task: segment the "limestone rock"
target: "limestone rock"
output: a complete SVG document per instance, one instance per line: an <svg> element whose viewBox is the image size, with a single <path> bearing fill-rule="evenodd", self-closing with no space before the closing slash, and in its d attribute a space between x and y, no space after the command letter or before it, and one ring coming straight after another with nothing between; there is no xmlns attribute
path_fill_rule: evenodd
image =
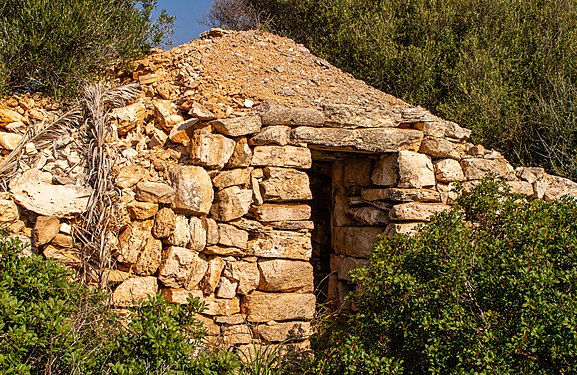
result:
<svg viewBox="0 0 577 375"><path fill-rule="evenodd" d="M372 165L372 160L367 158L356 158L352 159L348 158L350 159L344 160L343 169L343 183L345 188L369 186L372 185L371 177Z"/></svg>
<svg viewBox="0 0 577 375"><path fill-rule="evenodd" d="M245 296L243 300L242 309L243 314L247 315L247 320L251 322L259 322L295 320L311 320L314 316L316 299L314 294L284 293L271 293L256 292Z"/></svg>
<svg viewBox="0 0 577 375"><path fill-rule="evenodd" d="M245 324L240 324L238 325L231 325L233 326L226 325L222 327L223 342L226 346L230 346L242 344L247 344L252 343L253 339L251 330L249 326Z"/></svg>
<svg viewBox="0 0 577 375"><path fill-rule="evenodd" d="M32 234L33 242L35 246L39 246L43 245L52 241L59 231L60 227L60 223L57 217L50 216L38 216Z"/></svg>
<svg viewBox="0 0 577 375"><path fill-rule="evenodd" d="M4 126L11 123L16 122L22 122L24 117L17 112L13 110L6 108L0 108L0 126Z"/></svg>
<svg viewBox="0 0 577 375"><path fill-rule="evenodd" d="M513 180L515 177L515 172L512 166L503 158L495 159L471 158L461 160L461 166L467 180L477 180L481 179L491 172L506 180Z"/></svg>
<svg viewBox="0 0 577 375"><path fill-rule="evenodd" d="M573 197L577 196L577 183L565 178L550 175L546 175L544 180L546 181L547 185L546 189L544 193L543 198L547 201L552 201L560 198L565 195L568 195Z"/></svg>
<svg viewBox="0 0 577 375"><path fill-rule="evenodd" d="M246 186L250 184L250 169L242 168L238 168L229 170L221 171L218 175L214 177L212 181L215 187L221 189L232 186Z"/></svg>
<svg viewBox="0 0 577 375"><path fill-rule="evenodd" d="M148 220L144 221L133 221L130 226L123 230L119 236L119 245L117 251L116 258L119 262L129 264L135 264L142 250L151 236L151 229L153 225L153 220Z"/></svg>
<svg viewBox="0 0 577 375"><path fill-rule="evenodd" d="M422 142L419 151L421 153L429 155L434 158L449 158L453 159L460 160L462 155L457 148L455 144L444 138L432 137L425 137Z"/></svg>
<svg viewBox="0 0 577 375"><path fill-rule="evenodd" d="M257 288L259 284L260 276L259 270L257 264L253 262L235 261L230 266L230 278L234 281L238 281L237 293L243 295L249 294ZM225 273L227 272L225 269Z"/></svg>
<svg viewBox="0 0 577 375"><path fill-rule="evenodd" d="M350 129L327 128L298 127L291 132L291 141L298 143L306 143L312 148L316 148L341 151L382 153L395 152L402 150L418 151L423 135L420 131L408 129L386 128Z"/></svg>
<svg viewBox="0 0 577 375"><path fill-rule="evenodd" d="M208 268L208 263L199 257L198 253L185 248L174 246L168 248L165 258L158 271L158 278L165 286L173 288L183 287L190 290L196 286L204 276Z"/></svg>
<svg viewBox="0 0 577 375"><path fill-rule="evenodd" d="M203 298L203 300L206 304L207 309L203 311L203 314L213 316L228 316L236 314L240 312L240 302L238 298L227 299L223 299L215 298L213 295Z"/></svg>
<svg viewBox="0 0 577 375"><path fill-rule="evenodd" d="M389 222L388 213L374 207L362 207L358 208L352 208L348 210L348 213L358 222L363 225L374 226L380 226L387 225Z"/></svg>
<svg viewBox="0 0 577 375"><path fill-rule="evenodd" d="M385 186L394 186L397 184L399 177L399 171L397 159L399 154L393 153L382 155L375 167L371 177L372 182L376 185Z"/></svg>
<svg viewBox="0 0 577 375"><path fill-rule="evenodd" d="M0 199L0 225L5 224L10 224L17 221L19 218L19 214L18 209L16 205L12 200L6 199Z"/></svg>
<svg viewBox="0 0 577 375"><path fill-rule="evenodd" d="M217 245L215 246L209 246L205 248L202 252L205 254L209 255L230 256L235 256L239 257L246 256L246 254L244 250L237 248L233 247L229 247Z"/></svg>
<svg viewBox="0 0 577 375"><path fill-rule="evenodd" d="M305 172L301 172L293 169L273 167L265 167L266 180L261 183L262 195L265 201L285 202L288 201L300 201L312 199L312 194L310 190L310 184L308 176Z"/></svg>
<svg viewBox="0 0 577 375"><path fill-rule="evenodd" d="M246 249L248 244L248 239L249 237L248 232L245 231L228 224L219 224L219 244L225 246L234 247L242 249Z"/></svg>
<svg viewBox="0 0 577 375"><path fill-rule="evenodd" d="M235 141L219 134L212 134L202 130L200 131L195 131L193 136L189 145L190 158L194 164L210 168L221 169L228 163L235 150L236 145Z"/></svg>
<svg viewBox="0 0 577 375"><path fill-rule="evenodd" d="M256 219L262 222L285 221L297 221L310 219L311 215L311 208L309 205L301 204L263 204L259 206L255 206L250 210Z"/></svg>
<svg viewBox="0 0 577 375"><path fill-rule="evenodd" d="M267 232L261 233L257 239L250 241L248 248L248 252L252 255L265 258L281 258L301 260L309 260L311 256L312 252L311 238L310 233L301 233L289 231L273 230Z"/></svg>
<svg viewBox="0 0 577 375"><path fill-rule="evenodd" d="M252 157L252 152L249 146L246 138L242 137L236 142L235 147L233 153L230 158L228 163L226 165L227 169L228 168L248 167L251 163Z"/></svg>
<svg viewBox="0 0 577 375"><path fill-rule="evenodd" d="M443 159L434 162L435 170L435 176L438 181L447 183L451 182L460 181L466 180L460 165L456 160L450 159Z"/></svg>
<svg viewBox="0 0 577 375"><path fill-rule="evenodd" d="M189 248L195 251L202 251L205 247L207 243L207 234L206 225L204 220L194 216L190 218L189 224L190 232L190 237Z"/></svg>
<svg viewBox="0 0 577 375"><path fill-rule="evenodd" d="M262 259L257 263L261 274L260 281L258 286L259 290L273 292L291 292L295 291L308 292L312 292L314 287L313 284L313 267L309 262L278 259Z"/></svg>
<svg viewBox="0 0 577 375"><path fill-rule="evenodd" d="M162 292L168 302L176 304L189 304L189 298L196 298L204 300L202 292L199 290L189 290L182 288L167 288L162 290Z"/></svg>
<svg viewBox="0 0 577 375"><path fill-rule="evenodd" d="M352 270L363 267L367 266L370 260L361 258L345 257L341 262L338 272L338 276L339 280L352 281L352 280L349 274Z"/></svg>
<svg viewBox="0 0 577 375"><path fill-rule="evenodd" d="M17 179L10 182L10 190L15 201L29 210L44 216L53 216L61 218L73 216L85 212L92 191L90 188L86 188L74 185L51 185L52 176L50 173L42 172L37 169L31 169L26 171Z"/></svg>
<svg viewBox="0 0 577 375"><path fill-rule="evenodd" d="M141 166L135 165L128 165L120 169L120 170L115 179L115 186L123 189L132 187L144 179L146 172Z"/></svg>
<svg viewBox="0 0 577 375"><path fill-rule="evenodd" d="M291 128L288 126L279 125L275 126L269 126L264 128L257 134L250 139L249 144L259 146L262 145L273 145L284 146L288 144L290 140L290 134Z"/></svg>
<svg viewBox="0 0 577 375"><path fill-rule="evenodd" d="M159 121L159 124L165 129L169 130L175 125L184 121L183 117L179 113L177 106L172 102L168 100L157 100L153 102L156 117Z"/></svg>
<svg viewBox="0 0 577 375"><path fill-rule="evenodd" d="M432 161L427 155L406 151L400 151L398 157L399 178L398 187L405 188L420 188L428 186L434 186L436 182Z"/></svg>
<svg viewBox="0 0 577 375"><path fill-rule="evenodd" d="M192 116L200 120L205 121L209 121L215 119L216 117L212 112L202 105L196 102L192 102L191 108L188 113Z"/></svg>
<svg viewBox="0 0 577 375"><path fill-rule="evenodd" d="M447 137L455 139L459 141L463 141L469 138L471 134L471 130L466 129L461 127L455 123L438 119L437 121L432 121L422 122L414 124L414 127L424 132L425 136L443 137Z"/></svg>
<svg viewBox="0 0 577 375"><path fill-rule="evenodd" d="M59 249L51 245L46 245L43 251L43 255L47 258L56 260L61 263L68 266L73 268L77 268L81 266L82 262L77 253L68 249Z"/></svg>
<svg viewBox="0 0 577 375"><path fill-rule="evenodd" d="M253 151L253 155L251 164L255 166L286 167L290 167L306 169L311 168L312 162L311 153L309 149L305 147L285 146L256 146Z"/></svg>
<svg viewBox="0 0 577 375"><path fill-rule="evenodd" d="M147 240L138 257L138 259L134 265L134 272L139 275L146 276L152 275L156 272L160 265L162 258L162 242L150 236Z"/></svg>
<svg viewBox="0 0 577 375"><path fill-rule="evenodd" d="M226 277L221 277L218 286L218 288L215 293L217 298L232 299L237 295L238 281L233 281Z"/></svg>
<svg viewBox="0 0 577 375"><path fill-rule="evenodd" d="M3 132L0 132L0 148L2 148L6 150L11 151L15 149L23 138L23 136L19 134Z"/></svg>
<svg viewBox="0 0 577 375"><path fill-rule="evenodd" d="M157 279L152 276L147 277L141 277L128 279L120 284L115 290L112 296L113 303L118 306L132 305L134 302L144 300L150 297L155 297L158 290Z"/></svg>
<svg viewBox="0 0 577 375"><path fill-rule="evenodd" d="M59 233L52 239L51 244L60 248L73 248L74 246L74 239L72 236L61 233Z"/></svg>
<svg viewBox="0 0 577 375"><path fill-rule="evenodd" d="M401 121L401 116L387 109L381 109L352 105L346 105L340 104L338 105L323 105L323 111L326 117L326 121L327 125L336 127L365 128L390 128L397 127Z"/></svg>
<svg viewBox="0 0 577 375"><path fill-rule="evenodd" d="M161 203L168 204L172 202L176 193L176 190L170 186L164 183L158 182L150 182L139 182L136 186L136 193L135 198L140 201L154 203Z"/></svg>
<svg viewBox="0 0 577 375"><path fill-rule="evenodd" d="M265 324L258 325L254 328L258 337L268 342L286 342L292 340L303 340L309 338L314 333L310 322L300 322L296 321L290 322L277 322L273 321Z"/></svg>
<svg viewBox="0 0 577 375"><path fill-rule="evenodd" d="M392 188L384 188L380 189L362 189L362 199L368 201L374 201L379 200L403 202L417 201L424 202L440 202L440 195L436 190L428 189L414 189Z"/></svg>
<svg viewBox="0 0 577 375"><path fill-rule="evenodd" d="M175 220L175 225L174 229L167 239L166 242L170 245L181 247L187 247L190 241L191 232L189 226L187 217L183 215L176 215Z"/></svg>
<svg viewBox="0 0 577 375"><path fill-rule="evenodd" d="M152 230L152 234L157 238L166 238L174 231L176 224L176 216L173 211L169 208L161 208L155 216L154 225Z"/></svg>
<svg viewBox="0 0 577 375"><path fill-rule="evenodd" d="M380 227L335 227L333 230L332 246L336 253L359 258L368 258L373 251L373 246L379 235L383 232L384 228Z"/></svg>
<svg viewBox="0 0 577 375"><path fill-rule="evenodd" d="M171 141L187 146L190 144L193 135L195 130L197 129L198 119L192 119L175 125L172 128L168 136Z"/></svg>
<svg viewBox="0 0 577 375"><path fill-rule="evenodd" d="M432 215L448 210L452 207L444 204L432 203L424 203L410 202L412 203L407 203L396 205L389 211L389 215L392 220L407 221L428 221Z"/></svg>
<svg viewBox="0 0 577 375"><path fill-rule="evenodd" d="M128 106L113 109L109 112L108 117L111 124L116 127L119 135L124 135L135 129L138 126L142 126L147 116L147 111L145 106L142 101L138 101Z"/></svg>
<svg viewBox="0 0 577 375"><path fill-rule="evenodd" d="M216 288L218 284L223 270L225 266L225 261L221 258L217 256L212 258L208 262L208 268L206 273L200 283L200 287L204 294L209 294L213 293Z"/></svg>
<svg viewBox="0 0 577 375"><path fill-rule="evenodd" d="M209 175L203 168L195 166L176 166L171 171L171 178L176 189L176 193L173 203L173 208L184 213L196 215L203 214L207 214L210 210L214 197L214 193L211 180Z"/></svg>
<svg viewBox="0 0 577 375"><path fill-rule="evenodd" d="M246 189L241 189L237 186L232 186L217 192L216 197L215 204L212 205L211 213L214 218L221 221L230 221L241 217L249 211L252 201L252 190Z"/></svg>
<svg viewBox="0 0 577 375"><path fill-rule="evenodd" d="M277 125L322 126L325 120L323 113L313 108L293 108L281 106L269 103L263 103L255 109L260 113L263 125Z"/></svg>
<svg viewBox="0 0 577 375"><path fill-rule="evenodd" d="M218 225L214 219L210 218L206 218L206 223L207 241L207 245L214 245L218 243L219 241Z"/></svg>
<svg viewBox="0 0 577 375"><path fill-rule="evenodd" d="M157 213L158 209L158 204L156 203L133 201L126 205L128 211L130 216L132 219L143 220L148 219L152 217Z"/></svg>
<svg viewBox="0 0 577 375"><path fill-rule="evenodd" d="M240 117L225 119L215 120L209 123L215 128L216 132L217 131L222 134L233 137L256 133L260 130L262 125L261 121L260 116L247 116L245 117Z"/></svg>
<svg viewBox="0 0 577 375"><path fill-rule="evenodd" d="M512 193L521 194L529 196L533 196L534 195L534 191L533 186L532 184L525 181L507 181L507 184L510 188Z"/></svg>

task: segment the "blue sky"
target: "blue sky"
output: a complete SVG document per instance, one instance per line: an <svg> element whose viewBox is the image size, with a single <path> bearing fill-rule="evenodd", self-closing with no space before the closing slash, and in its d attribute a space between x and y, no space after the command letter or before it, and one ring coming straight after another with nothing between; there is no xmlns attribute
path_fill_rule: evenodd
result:
<svg viewBox="0 0 577 375"><path fill-rule="evenodd" d="M158 9L164 9L171 15L176 16L174 32L172 40L175 46L185 43L193 39L197 39L199 34L208 29L208 27L199 24L200 19L206 14L212 3L212 0L158 0Z"/></svg>

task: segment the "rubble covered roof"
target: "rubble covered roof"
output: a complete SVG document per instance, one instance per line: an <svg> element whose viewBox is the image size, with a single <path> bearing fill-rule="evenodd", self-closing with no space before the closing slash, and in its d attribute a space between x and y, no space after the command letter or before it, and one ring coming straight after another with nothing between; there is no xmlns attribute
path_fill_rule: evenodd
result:
<svg viewBox="0 0 577 375"><path fill-rule="evenodd" d="M263 101L291 107L319 107L325 104L345 104L381 108L389 108L394 106L409 107L401 100L376 89L333 66L324 60L311 54L305 47L289 39L261 31L227 32L222 31L200 40L194 40L171 50L163 51L157 50L135 64L136 70L131 78L138 78L144 86L157 82L165 82L169 80L185 89L181 94L206 106L218 114L217 106L225 112L229 106L232 110L238 110L244 107L247 99L253 101L257 105Z"/></svg>

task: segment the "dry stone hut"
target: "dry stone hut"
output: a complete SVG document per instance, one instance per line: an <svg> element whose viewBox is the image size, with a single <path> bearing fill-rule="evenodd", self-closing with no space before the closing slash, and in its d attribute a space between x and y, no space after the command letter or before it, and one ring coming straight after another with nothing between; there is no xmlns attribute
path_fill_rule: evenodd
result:
<svg viewBox="0 0 577 375"><path fill-rule="evenodd" d="M122 307L161 290L173 303L185 303L189 293L206 301L207 309L200 317L212 335L226 345L244 346L256 341L283 342L290 338L300 347L306 347L316 306L315 287L323 291L323 298L341 303L351 285L347 271L366 264L377 234L409 233L433 214L450 208L455 182L473 185L489 172L499 175L516 192L550 200L565 194L577 195L577 183L546 174L542 168L513 168L498 152L468 143L470 131L372 88L342 72L290 40L262 32L227 32L212 30L204 38L167 51L157 51L136 64L129 78L119 74L124 83L139 82L141 91L136 99L108 112L107 121L112 125L105 144L116 151L112 176L113 190L119 194L114 207L116 215L106 226L105 239L113 261L94 265L93 279L100 278L114 286L114 303ZM81 146L81 130L73 131L48 147L28 143L21 146L28 163L17 168L0 200L0 220L16 235L32 238L33 250L85 271L87 259L73 231L95 188L90 186L90 165ZM4 101L0 114L0 143L4 159L22 141L18 129L53 117L58 109L31 97L17 97Z"/></svg>

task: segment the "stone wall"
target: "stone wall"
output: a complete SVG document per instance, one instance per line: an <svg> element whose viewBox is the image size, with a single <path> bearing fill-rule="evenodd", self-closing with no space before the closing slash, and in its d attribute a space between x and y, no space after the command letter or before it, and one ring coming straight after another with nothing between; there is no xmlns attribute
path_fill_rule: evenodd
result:
<svg viewBox="0 0 577 375"><path fill-rule="evenodd" d="M256 342L283 343L290 339L300 347L306 347L315 310L314 269L328 263L328 299L344 304L343 298L351 287L348 271L366 264L377 235L408 234L433 214L450 208L456 181L470 187L490 171L505 179L513 191L551 201L564 194L577 195L577 183L547 174L540 168L513 168L499 153L467 142L470 131L408 104L373 106L352 101L344 104L324 103L309 107L284 105L271 101L234 98L240 108L204 104L185 86L181 71L175 75L161 74L144 63L132 76L142 85L142 96L129 105L112 110L107 116L112 126L109 143L118 150L113 185L121 194L118 213L109 227L115 267L100 270L87 279L95 283L99 277L113 287L113 303L120 308L160 291L173 303L187 303L188 294L202 298L208 308L199 316L213 340L226 346L246 347ZM0 223L32 245L32 249L78 270L84 263L73 231L78 217L85 209L91 191L86 185L87 165L73 135L41 150L26 144L31 163L21 167L0 199ZM32 112L17 101L0 108L0 137L3 157L18 143L15 129L33 121ZM311 191L311 173L322 170L327 179L315 179L317 197ZM331 259L313 259L313 243L325 248L314 255ZM330 217L330 223L310 220L316 217ZM314 236L331 235L328 241ZM330 179L332 186L321 186ZM325 226L323 234L314 233Z"/></svg>

